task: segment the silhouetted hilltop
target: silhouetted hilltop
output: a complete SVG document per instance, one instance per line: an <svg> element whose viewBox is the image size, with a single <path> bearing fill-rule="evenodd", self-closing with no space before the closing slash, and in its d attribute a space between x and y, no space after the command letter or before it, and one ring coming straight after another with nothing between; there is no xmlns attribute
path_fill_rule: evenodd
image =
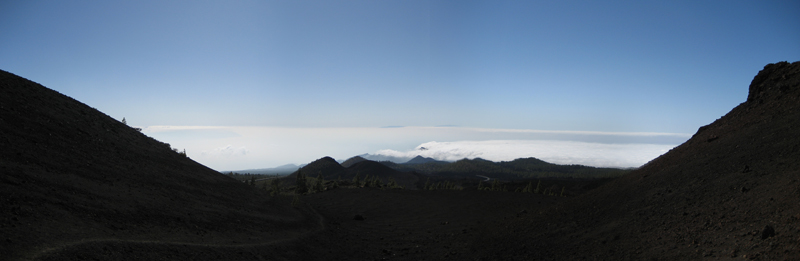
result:
<svg viewBox="0 0 800 261"><path fill-rule="evenodd" d="M421 164L434 162L443 163L447 163L443 161L439 161L432 158L424 157L423 157L419 155L406 162L403 164Z"/></svg>
<svg viewBox="0 0 800 261"><path fill-rule="evenodd" d="M286 228L313 227L314 221L307 214L284 203L279 203L261 193L200 164L172 150L169 145L153 139L97 110L66 96L8 72L0 71L0 199L0 260L27 259L44 255L55 255L54 259L83 259L76 256L59 257L59 246L66 245L85 248L84 252L98 252L111 245L124 246L132 252L124 255L128 259L153 259L142 248L142 240L193 243L229 243L244 237L252 237L254 242L273 240L281 233L294 231ZM107 254L108 259L120 259L122 251Z"/></svg>
<svg viewBox="0 0 800 261"><path fill-rule="evenodd" d="M471 159L464 159L454 162L450 162L422 160L428 162L413 164L398 164L391 162L380 162L383 164L398 171L409 172L413 171L427 175L449 178L470 178L477 179L476 175L488 176L494 179L513 180L539 178L603 178L618 177L630 171L628 170L613 168L601 168L579 165L562 165L549 163L532 157L530 158L518 159L508 162L495 162L479 158Z"/></svg>
<svg viewBox="0 0 800 261"><path fill-rule="evenodd" d="M497 242L483 254L501 259L527 258L590 259L657 259L674 260L728 257L769 260L782 259L797 259L800 255L798 221L800 217L798 199L800 168L800 62L782 63L766 65L751 82L747 100L716 121L700 128L691 139L626 176L550 209L542 210L544 214L522 220L499 232L487 242ZM537 251L524 250L519 246L500 251L494 247L521 240L543 239L532 245ZM543 231L539 229L552 222L558 222Z"/></svg>
<svg viewBox="0 0 800 261"><path fill-rule="evenodd" d="M355 156L348 159L341 164L343 167L347 168L355 164L367 160L359 156Z"/></svg>
<svg viewBox="0 0 800 261"><path fill-rule="evenodd" d="M318 175L322 175L326 180L334 179L341 175L345 174L345 168L340 165L336 160L328 156L327 156L312 162L308 164L284 178L284 180L288 182L289 185L293 185L297 176L298 172L302 172L306 177L312 177L316 178Z"/></svg>

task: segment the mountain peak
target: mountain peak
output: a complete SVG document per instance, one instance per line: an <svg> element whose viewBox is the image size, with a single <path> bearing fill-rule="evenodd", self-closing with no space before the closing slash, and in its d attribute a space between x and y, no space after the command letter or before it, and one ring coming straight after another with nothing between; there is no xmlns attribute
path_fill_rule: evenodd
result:
<svg viewBox="0 0 800 261"><path fill-rule="evenodd" d="M417 156L406 162L403 164L420 164L432 162L435 162L438 161L432 158L424 157L420 155L417 155Z"/></svg>
<svg viewBox="0 0 800 261"><path fill-rule="evenodd" d="M364 158L359 156L355 156L348 159L342 163L341 164L343 167L348 168L353 165L360 162L368 160Z"/></svg>

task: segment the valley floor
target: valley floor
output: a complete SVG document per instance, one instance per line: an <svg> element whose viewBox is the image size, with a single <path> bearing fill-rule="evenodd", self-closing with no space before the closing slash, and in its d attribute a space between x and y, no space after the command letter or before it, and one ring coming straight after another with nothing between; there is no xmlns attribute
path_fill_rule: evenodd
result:
<svg viewBox="0 0 800 261"><path fill-rule="evenodd" d="M555 202L566 199L562 197L523 193L479 191L452 191L386 190L366 188L362 189L339 189L300 197L299 208L317 220L297 230L285 239L266 242L247 242L252 235L241 234L242 240L238 243L180 243L193 242L198 239L188 237L184 240L159 241L157 237L150 240L91 240L64 245L33 256L38 260L264 260L472 260L485 244L486 236L514 219L524 218L532 213L537 213Z"/></svg>

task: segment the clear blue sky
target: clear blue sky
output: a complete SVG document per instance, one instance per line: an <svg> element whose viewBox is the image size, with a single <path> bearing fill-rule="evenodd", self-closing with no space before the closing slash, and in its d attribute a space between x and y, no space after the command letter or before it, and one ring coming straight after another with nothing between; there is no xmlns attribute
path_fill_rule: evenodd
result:
<svg viewBox="0 0 800 261"><path fill-rule="evenodd" d="M30 79L137 126L258 126L296 128L369 128L387 126L455 126L469 128L628 132L694 133L698 127L712 122L746 99L748 84L756 73L768 63L800 60L800 1L116 1L1 1L0 6L0 68Z"/></svg>

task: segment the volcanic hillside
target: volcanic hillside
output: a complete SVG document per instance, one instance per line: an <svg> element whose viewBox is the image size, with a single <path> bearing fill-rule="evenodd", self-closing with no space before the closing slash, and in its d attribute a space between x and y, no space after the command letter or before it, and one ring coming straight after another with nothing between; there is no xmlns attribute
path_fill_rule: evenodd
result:
<svg viewBox="0 0 800 261"><path fill-rule="evenodd" d="M709 125L701 127L691 139L632 173L595 190L529 217L517 220L494 235L479 255L505 260L517 258L632 260L654 259L675 260L728 257L769 260L800 259L800 134L800 62L781 63L766 65L751 82L747 100L719 119Z"/></svg>
<svg viewBox="0 0 800 261"><path fill-rule="evenodd" d="M361 162L367 160L362 157L358 156L355 156L348 159L341 163L341 166L347 168L359 162Z"/></svg>
<svg viewBox="0 0 800 261"><path fill-rule="evenodd" d="M108 260L162 258L173 253L170 244L184 246L199 245L214 246L221 250L246 240L250 244L292 239L318 227L319 217L305 208L293 208L289 203L291 199L272 198L204 166L172 150L169 145L150 138L129 126L69 97L7 72L0 72L0 152L0 260L29 259L39 257L59 259L62 249L84 249L76 254L62 258L82 259L80 253L93 253ZM168 249L153 256L151 249L164 246Z"/></svg>

